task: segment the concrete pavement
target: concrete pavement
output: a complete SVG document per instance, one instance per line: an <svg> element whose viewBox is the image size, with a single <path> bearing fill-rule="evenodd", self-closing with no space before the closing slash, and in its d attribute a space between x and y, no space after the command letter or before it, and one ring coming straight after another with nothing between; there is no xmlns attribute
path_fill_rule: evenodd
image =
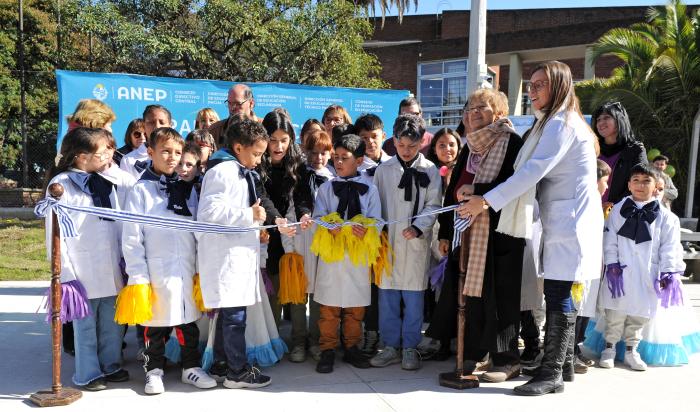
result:
<svg viewBox="0 0 700 412"><path fill-rule="evenodd" d="M271 386L257 390L230 390L220 387L210 390L202 390L180 383L180 369L171 365L166 371L165 381L166 393L158 396L143 396L144 373L135 359L135 336L130 332L127 336L128 347L125 351L125 367L131 373L132 381L110 385L108 390L95 393L85 392L82 399L60 410L83 411L220 411L224 410L269 411L347 411L360 412L383 411L416 411L429 412L458 410L499 411L606 411L610 410L659 411L700 411L700 356L693 356L690 365L672 368L652 368L646 372L634 372L620 365L611 370L592 368L584 375L577 375L574 383L566 384L565 393L533 398L512 396L512 388L526 381L526 376L500 384L482 383L480 388L461 392L439 387L437 373L453 370L453 359L445 362L424 362L422 370L410 372L401 370L398 364L387 368L360 370L343 363L338 356L335 373L324 375L314 372L315 364L310 360L302 364L293 364L285 360L264 372L273 378ZM7 412L33 408L27 397L34 391L51 387L50 329L40 308L48 282L0 282L0 411ZM700 283L687 283L686 289L700 320ZM62 373L63 385L70 385L74 359L64 355Z"/></svg>

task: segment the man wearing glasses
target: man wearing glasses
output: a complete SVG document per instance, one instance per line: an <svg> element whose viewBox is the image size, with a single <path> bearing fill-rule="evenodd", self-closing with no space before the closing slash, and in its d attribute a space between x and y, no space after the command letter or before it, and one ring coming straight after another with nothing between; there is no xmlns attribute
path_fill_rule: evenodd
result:
<svg viewBox="0 0 700 412"><path fill-rule="evenodd" d="M251 88L245 84L240 83L235 85L229 89L227 102L229 113L229 117L215 123L210 126L209 131L212 135L219 146L222 145L226 131L235 118L248 118L258 122L262 121L253 112L255 102Z"/></svg>

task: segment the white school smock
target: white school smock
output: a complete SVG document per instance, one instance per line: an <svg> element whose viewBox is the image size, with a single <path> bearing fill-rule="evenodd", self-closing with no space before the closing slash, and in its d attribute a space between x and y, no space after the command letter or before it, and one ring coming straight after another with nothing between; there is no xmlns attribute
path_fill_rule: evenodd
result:
<svg viewBox="0 0 700 412"><path fill-rule="evenodd" d="M141 324L145 326L163 327L174 326L195 322L202 314L197 308L193 296L193 276L195 272L195 262L196 246L194 234L190 232L159 228L143 224L124 222L122 232L122 249L129 278L128 285L150 283L153 291L152 309L153 315L152 319ZM125 210L135 213L192 220L192 217L178 215L167 209L168 195L159 181L140 179L128 195ZM195 213L197 196L194 188L187 202L189 210Z"/></svg>
<svg viewBox="0 0 700 412"><path fill-rule="evenodd" d="M380 163L373 160L368 156L363 156L363 163L358 167L358 171L361 172L371 168L376 167L382 163L392 158L392 157L387 154L382 150L380 157Z"/></svg>
<svg viewBox="0 0 700 412"><path fill-rule="evenodd" d="M483 196L494 210L498 211L529 189L536 187L542 227L541 265L544 278L552 280L577 281L598 278L600 271L603 216L597 184L596 159L593 141L595 137L586 123L577 113L560 111L548 121L530 159L508 179Z"/></svg>
<svg viewBox="0 0 700 412"><path fill-rule="evenodd" d="M621 266L627 265L623 270L623 284L624 296L613 299L611 294L607 287L607 279L603 279L600 288L600 306L605 309L611 309L623 312L628 315L649 318L654 316L658 303L658 299L654 287L654 281L661 272L682 272L686 269L683 260L683 251L680 241L680 223L677 216L664 207L660 207L658 216L650 225L652 240L638 244L633 240L616 234L626 221L620 214L620 210L628 195L614 206L606 223L606 231L604 235L604 261L606 265L619 262ZM639 208L643 203L635 202Z"/></svg>
<svg viewBox="0 0 700 412"><path fill-rule="evenodd" d="M441 190L442 179L436 166L419 153L417 159L409 166L427 174L430 180L428 187L421 187L416 191L416 184L412 183L412 197L410 201L404 201L404 189L399 189L398 185L405 171L396 156L388 160L377 167L374 177L374 182L378 190L382 207L382 218L387 221L398 219L406 219L401 222L387 226L389 242L394 252L393 270L390 276L383 274L379 287L383 289L389 289L413 291L422 291L427 289L429 265L431 253L432 230L438 215L423 216L412 222L406 218L412 216L416 195L419 199L418 214L427 213L441 208L442 201ZM412 225L423 231L422 236L406 241L401 232Z"/></svg>
<svg viewBox="0 0 700 412"><path fill-rule="evenodd" d="M261 301L258 283L259 257L259 229L243 233L227 234L197 233L197 258L204 304L208 308L249 306ZM253 213L249 201L248 186L245 178L240 175L238 164L234 161L225 161L208 170L203 179L197 215L197 221L233 226L244 227L258 226L253 220Z"/></svg>
<svg viewBox="0 0 700 412"><path fill-rule="evenodd" d="M119 168L128 173L136 179L138 180L144 171L139 171L135 168L135 163L138 161L146 161L150 159L148 155L146 144L142 144L142 145L135 149L130 152L123 157L119 165Z"/></svg>
<svg viewBox="0 0 700 412"><path fill-rule="evenodd" d="M357 266L353 265L346 252L344 261L332 263L327 263L319 259L316 273L314 289L314 300L319 303L328 306L348 308L369 306L371 302L370 289L370 268L362 265ZM362 183L368 185L368 190L365 194L360 196L361 212L365 217L377 219L381 217L381 208L379 196L377 189L372 182L372 178L365 174L347 180ZM314 208L313 217L322 217L331 213L336 212L339 200L333 191L332 182L345 179L336 177L320 186L318 191Z"/></svg>
<svg viewBox="0 0 700 412"><path fill-rule="evenodd" d="M86 290L88 299L116 296L123 286L123 282L119 265L121 257L120 239L121 223L116 221L102 220L96 216L78 212L66 211L73 220L78 236L71 238L61 238L60 244L61 254L61 283L78 280ZM69 179L67 171L54 177L48 184L59 183L64 187L64 193L59 202L77 206L94 206L92 197L84 193ZM101 175L116 185L109 197L113 209L121 209L127 192L134 183L133 177L123 173L115 173L109 176ZM52 223L51 212L46 217L46 238L47 258L51 259ZM86 173L76 169L71 169L72 172Z"/></svg>

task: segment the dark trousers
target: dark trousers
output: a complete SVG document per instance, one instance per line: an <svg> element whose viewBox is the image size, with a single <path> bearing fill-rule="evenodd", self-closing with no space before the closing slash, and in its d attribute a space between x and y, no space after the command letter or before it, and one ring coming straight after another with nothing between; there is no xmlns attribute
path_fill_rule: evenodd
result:
<svg viewBox="0 0 700 412"><path fill-rule="evenodd" d="M547 312L554 311L568 313L575 312L576 310L571 295L572 281L564 281L545 279L543 289Z"/></svg>
<svg viewBox="0 0 700 412"><path fill-rule="evenodd" d="M539 344L539 340L540 332L534 317L533 313L530 309L530 311L521 311L520 322L521 329L520 331L520 335L525 343L526 347L530 347L531 346L537 348Z"/></svg>
<svg viewBox="0 0 700 412"><path fill-rule="evenodd" d="M246 318L246 306L238 307L220 308L217 320L214 347L214 358L215 362L225 361L230 372L235 372L239 371L247 365L246 344L245 340Z"/></svg>
<svg viewBox="0 0 700 412"><path fill-rule="evenodd" d="M173 329L176 331L176 337L181 349L181 363L183 369L187 369L200 366L201 360L200 354L198 349L199 339L199 330L195 322L171 327L144 327L144 338L145 344L144 359L144 368L147 372L157 368L164 369L166 361L165 354L165 347Z"/></svg>
<svg viewBox="0 0 700 412"><path fill-rule="evenodd" d="M365 308L364 323L364 331L379 331L379 321L378 298L378 288L373 282L371 285L371 305Z"/></svg>

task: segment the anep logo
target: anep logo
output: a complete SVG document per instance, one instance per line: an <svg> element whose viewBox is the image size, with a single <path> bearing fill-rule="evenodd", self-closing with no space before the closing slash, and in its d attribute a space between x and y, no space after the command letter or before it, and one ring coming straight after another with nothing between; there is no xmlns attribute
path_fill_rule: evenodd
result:
<svg viewBox="0 0 700 412"><path fill-rule="evenodd" d="M100 83L95 86L92 91L93 96L97 99L101 101L107 98L108 94L108 92L104 85Z"/></svg>
<svg viewBox="0 0 700 412"><path fill-rule="evenodd" d="M166 98L167 94L166 90L160 89L136 87L128 87L122 86L117 89L117 100L130 100L153 101L157 102Z"/></svg>

